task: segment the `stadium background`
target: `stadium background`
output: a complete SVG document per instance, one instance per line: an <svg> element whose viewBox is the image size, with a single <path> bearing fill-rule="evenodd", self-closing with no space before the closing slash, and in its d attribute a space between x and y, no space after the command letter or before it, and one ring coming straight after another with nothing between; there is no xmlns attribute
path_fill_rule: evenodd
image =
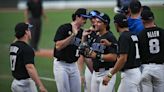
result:
<svg viewBox="0 0 164 92"><path fill-rule="evenodd" d="M53 49L54 44L53 42L53 38L58 27L60 25L71 21L71 16L75 9L79 7L87 7L89 11L95 9L105 13L110 14L109 15L111 19L111 29L114 34L118 37L118 33L115 31L113 23L113 17L114 15L113 8L115 5L115 1L113 0L101 0L101 4L99 0L90 0L92 6L84 6L86 2L88 3L88 0L83 0L85 2L83 2L79 0L71 0L73 1L67 0L66 1L60 0L56 1L52 0L44 0L44 6L48 19L48 20L43 22L43 26L41 39L39 45L41 49ZM15 24L19 22L24 21L24 16L23 16L25 0L0 0L0 92L11 92L10 87L12 79L10 68L9 55L8 56L9 45L14 39L14 28ZM36 56L36 66L40 76L43 81L49 92L57 92L55 82L53 79L53 61L53 57L49 57L49 58L46 57ZM163 19L164 13L164 0L141 0L142 4L150 6L155 15L156 20L156 24L161 27L164 28L164 17ZM76 7L72 7L68 8L70 6L65 4L70 2L74 2ZM46 8L47 5L49 1L55 3L52 5L48 5L51 6L55 6L56 4L56 7L50 7ZM118 73L117 83L116 84L116 89L117 89L119 82L120 78ZM84 28L88 28L90 22L88 21ZM60 4L59 8L56 8L58 3L60 3ZM61 1L63 2L63 5L61 5ZM79 4L80 1L80 3L85 3L83 4ZM96 3L97 1L99 4ZM106 3L108 2L109 4Z"/></svg>

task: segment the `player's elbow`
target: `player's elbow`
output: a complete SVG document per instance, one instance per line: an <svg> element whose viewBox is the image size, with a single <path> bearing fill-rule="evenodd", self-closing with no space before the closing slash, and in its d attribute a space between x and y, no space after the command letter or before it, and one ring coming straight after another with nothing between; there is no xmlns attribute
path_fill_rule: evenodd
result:
<svg viewBox="0 0 164 92"><path fill-rule="evenodd" d="M25 66L28 72L29 71L34 69L34 65L32 64L26 64Z"/></svg>

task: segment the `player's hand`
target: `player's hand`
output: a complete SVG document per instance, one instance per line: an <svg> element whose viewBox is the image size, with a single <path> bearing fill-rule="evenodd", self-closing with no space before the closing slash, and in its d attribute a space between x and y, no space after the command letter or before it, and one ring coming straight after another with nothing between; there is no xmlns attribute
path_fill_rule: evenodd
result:
<svg viewBox="0 0 164 92"><path fill-rule="evenodd" d="M46 90L44 86L40 86L39 89L40 92L48 92L47 89Z"/></svg>
<svg viewBox="0 0 164 92"><path fill-rule="evenodd" d="M102 85L103 84L104 85L108 85L108 83L110 80L111 79L107 76L106 75L103 79Z"/></svg>
<svg viewBox="0 0 164 92"><path fill-rule="evenodd" d="M106 39L102 39L100 40L100 44L101 44L105 46L109 46L113 43L110 42Z"/></svg>
<svg viewBox="0 0 164 92"><path fill-rule="evenodd" d="M87 35L91 34L92 30L88 29L86 30L84 30L82 36L86 37Z"/></svg>

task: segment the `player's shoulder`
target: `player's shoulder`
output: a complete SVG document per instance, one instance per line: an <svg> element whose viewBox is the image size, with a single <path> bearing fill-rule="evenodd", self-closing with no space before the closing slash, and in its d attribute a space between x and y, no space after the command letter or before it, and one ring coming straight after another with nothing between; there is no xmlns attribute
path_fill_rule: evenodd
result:
<svg viewBox="0 0 164 92"><path fill-rule="evenodd" d="M60 25L58 29L59 30L71 30L72 29L72 25L70 23L67 23Z"/></svg>
<svg viewBox="0 0 164 92"><path fill-rule="evenodd" d="M106 38L110 41L117 43L117 40L114 34L110 31L109 30L105 36L105 38Z"/></svg>

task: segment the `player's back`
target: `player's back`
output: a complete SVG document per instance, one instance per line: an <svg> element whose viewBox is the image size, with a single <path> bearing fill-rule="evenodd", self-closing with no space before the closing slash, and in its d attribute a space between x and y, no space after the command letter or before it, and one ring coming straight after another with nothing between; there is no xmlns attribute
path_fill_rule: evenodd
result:
<svg viewBox="0 0 164 92"><path fill-rule="evenodd" d="M34 53L31 47L24 42L22 41L16 41L16 42L11 44L10 47L10 59L12 74L14 77L14 78L19 79L24 79L29 78L29 75L25 67L25 64L29 64L30 63L34 64Z"/></svg>
<svg viewBox="0 0 164 92"><path fill-rule="evenodd" d="M146 64L149 63L163 63L164 59L163 54L164 56L164 40L163 42L164 36L164 30L158 27L154 27L150 28L144 28L146 29L142 31L139 35L139 43L140 53L142 61L142 63Z"/></svg>

